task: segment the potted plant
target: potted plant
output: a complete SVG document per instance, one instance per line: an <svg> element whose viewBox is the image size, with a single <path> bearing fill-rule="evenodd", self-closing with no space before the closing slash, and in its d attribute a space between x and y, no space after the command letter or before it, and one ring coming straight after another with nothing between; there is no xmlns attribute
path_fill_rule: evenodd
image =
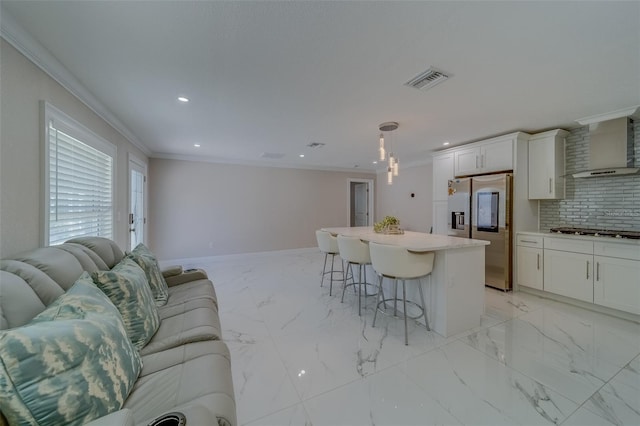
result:
<svg viewBox="0 0 640 426"><path fill-rule="evenodd" d="M402 232L399 227L400 221L394 216L385 216L383 220L374 224L374 232L379 233L390 233L388 234L396 233L398 234Z"/></svg>

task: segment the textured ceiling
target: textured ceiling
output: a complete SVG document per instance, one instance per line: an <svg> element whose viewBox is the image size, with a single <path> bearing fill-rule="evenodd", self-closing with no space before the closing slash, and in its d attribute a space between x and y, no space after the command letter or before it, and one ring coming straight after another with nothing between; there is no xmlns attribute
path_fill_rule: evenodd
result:
<svg viewBox="0 0 640 426"><path fill-rule="evenodd" d="M401 164L424 161L447 140L454 145L518 130L529 131L576 127L575 119L640 104L640 2L433 2L215 1L2 1L2 13L7 13L58 60L156 156L176 156L306 167L375 169L378 123L397 120L401 127L391 135ZM425 92L402 85L432 65L452 74L449 80ZM286 154L279 160L260 159L262 152ZM175 99L182 94L192 101L183 105ZM313 142L326 144L314 150L305 146Z"/></svg>

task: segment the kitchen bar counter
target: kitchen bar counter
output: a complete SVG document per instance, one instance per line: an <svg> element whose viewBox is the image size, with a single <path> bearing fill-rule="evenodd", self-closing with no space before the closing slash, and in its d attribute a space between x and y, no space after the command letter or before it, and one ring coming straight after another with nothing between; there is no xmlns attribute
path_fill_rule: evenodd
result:
<svg viewBox="0 0 640 426"><path fill-rule="evenodd" d="M431 289L427 286L429 279L421 280L424 289L431 327L435 331L445 337L451 336L478 326L484 309L485 265L485 246L490 243L486 241L407 231L401 235L376 234L371 227L337 227L323 229L333 234L357 237L365 241L401 246L413 251L435 251L435 257ZM417 286L408 285L408 299L416 300L418 293Z"/></svg>
<svg viewBox="0 0 640 426"><path fill-rule="evenodd" d="M418 252L425 251L436 251L440 250L482 246L489 245L488 241L447 236L408 231L400 235L375 233L372 227L339 227L335 228L325 228L323 229L335 235L339 234L349 236L358 237L366 241L372 241L376 243L403 246L409 250Z"/></svg>

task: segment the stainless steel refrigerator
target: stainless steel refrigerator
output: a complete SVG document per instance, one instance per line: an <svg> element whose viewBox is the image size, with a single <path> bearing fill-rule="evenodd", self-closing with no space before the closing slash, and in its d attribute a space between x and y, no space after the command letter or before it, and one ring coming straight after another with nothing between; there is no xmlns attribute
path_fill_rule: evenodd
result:
<svg viewBox="0 0 640 426"><path fill-rule="evenodd" d="M448 180L448 235L490 241L490 245L486 246L485 253L485 279L486 285L502 290L507 291L512 289L512 240L511 229L512 207L511 200L512 174L493 174Z"/></svg>

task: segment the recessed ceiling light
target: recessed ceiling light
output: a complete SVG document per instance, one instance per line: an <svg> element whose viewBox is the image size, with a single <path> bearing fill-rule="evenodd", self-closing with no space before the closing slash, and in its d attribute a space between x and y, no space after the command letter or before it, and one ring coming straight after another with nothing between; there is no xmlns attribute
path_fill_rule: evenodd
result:
<svg viewBox="0 0 640 426"><path fill-rule="evenodd" d="M306 156L303 154L299 154L300 159L301 158L304 158Z"/></svg>
<svg viewBox="0 0 640 426"><path fill-rule="evenodd" d="M194 147L198 148L202 146L199 144L194 144Z"/></svg>
<svg viewBox="0 0 640 426"><path fill-rule="evenodd" d="M378 164L378 161L374 161L371 163L375 164Z"/></svg>
<svg viewBox="0 0 640 426"><path fill-rule="evenodd" d="M178 100L179 101L185 103L189 102L189 99L185 97L181 96L177 98Z"/></svg>
<svg viewBox="0 0 640 426"><path fill-rule="evenodd" d="M447 141L442 144L445 146L446 146L450 144L451 143Z"/></svg>

